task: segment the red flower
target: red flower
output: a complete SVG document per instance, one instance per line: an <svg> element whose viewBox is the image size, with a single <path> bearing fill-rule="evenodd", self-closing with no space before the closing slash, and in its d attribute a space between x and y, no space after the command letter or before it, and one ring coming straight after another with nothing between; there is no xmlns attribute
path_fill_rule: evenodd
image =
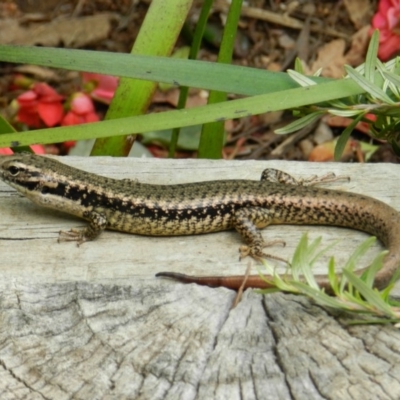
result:
<svg viewBox="0 0 400 400"><path fill-rule="evenodd" d="M51 127L56 125L61 121L63 114L63 107L62 103L63 97L58 94L55 90L45 83L35 83L31 90L28 90L16 98L19 105L18 120L32 127L40 128L43 122L46 126Z"/></svg>
<svg viewBox="0 0 400 400"><path fill-rule="evenodd" d="M92 101L89 96L83 93L79 92L74 94L72 99L70 103L70 110L62 120L61 125L65 126L81 124L91 122L95 122L99 120L99 118L95 112L94 107Z"/></svg>
<svg viewBox="0 0 400 400"><path fill-rule="evenodd" d="M13 154L13 151L9 148L0 148L0 155L9 155Z"/></svg>
<svg viewBox="0 0 400 400"><path fill-rule="evenodd" d="M113 97L118 84L118 78L113 76L97 74L95 73L82 73L83 80L85 88L85 91L89 92L92 98L107 104L111 104L110 103Z"/></svg>
<svg viewBox="0 0 400 400"><path fill-rule="evenodd" d="M380 0L377 13L374 16L372 20L372 25L373 29L379 29L380 31L379 47L378 54L379 58L384 61L388 60L400 50L400 0Z"/></svg>

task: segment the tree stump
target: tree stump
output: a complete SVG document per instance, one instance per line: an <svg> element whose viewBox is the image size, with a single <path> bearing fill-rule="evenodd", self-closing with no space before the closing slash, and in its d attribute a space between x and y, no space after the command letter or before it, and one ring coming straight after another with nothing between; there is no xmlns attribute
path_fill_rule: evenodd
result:
<svg viewBox="0 0 400 400"><path fill-rule="evenodd" d="M214 289L154 278L155 273L166 270L201 275L243 274L248 262L238 260L239 235L234 231L187 237L149 237L106 231L96 240L77 247L75 243L57 243L58 231L85 225L83 221L62 213L38 207L4 183L0 183L0 292L0 399L340 399L400 399L400 331L393 326L349 325L354 317L324 309L305 297L283 294L262 295L247 289L238 307L230 309L236 293L224 288ZM283 162L88 158L67 157L60 161L109 177L138 179L142 182L167 184L216 179L259 179L263 170L269 167L281 169L298 177L332 172L351 176L351 182L329 186L374 196L400 210L399 165L328 164ZM302 233L307 231L311 240L322 235L324 245L342 239L315 270L325 274L328 256L334 254L338 265L342 265L354 249L368 235L351 230L329 227L294 226L271 226L262 232L266 239L284 238L288 246L273 248L269 252L290 259ZM381 248L378 243L359 266L364 267Z"/></svg>

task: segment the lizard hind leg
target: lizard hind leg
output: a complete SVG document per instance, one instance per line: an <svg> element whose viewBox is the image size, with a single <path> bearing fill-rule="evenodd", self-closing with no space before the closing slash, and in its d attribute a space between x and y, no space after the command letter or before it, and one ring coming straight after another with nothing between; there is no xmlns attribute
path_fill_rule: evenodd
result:
<svg viewBox="0 0 400 400"><path fill-rule="evenodd" d="M261 181L266 181L274 183L279 183L287 185L302 186L311 186L339 181L350 181L349 177L345 176L337 176L332 172L319 177L315 175L308 178L296 178L287 173L276 169L268 168L263 171L261 178Z"/></svg>
<svg viewBox="0 0 400 400"><path fill-rule="evenodd" d="M250 256L257 260L264 258L270 258L286 262L284 259L276 256L264 253L263 249L272 245L281 244L285 245L284 241L279 239L269 242L265 242L262 237L261 233L258 228L262 228L268 226L272 220L269 210L261 207L248 207L246 208L241 208L235 212L233 224L235 229L239 232L247 244L240 247L239 251L241 259L247 256Z"/></svg>

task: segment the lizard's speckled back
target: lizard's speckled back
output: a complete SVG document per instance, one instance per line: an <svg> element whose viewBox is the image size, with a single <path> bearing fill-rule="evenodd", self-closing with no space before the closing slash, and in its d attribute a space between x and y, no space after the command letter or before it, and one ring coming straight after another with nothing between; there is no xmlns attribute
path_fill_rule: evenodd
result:
<svg viewBox="0 0 400 400"><path fill-rule="evenodd" d="M90 223L89 228L77 238L71 239L80 242L93 239L105 228L145 235L189 235L219 231L234 228L239 231L249 244L251 256L261 256L262 240L257 230L271 224L306 224L342 226L364 231L377 236L389 250L384 269L377 275L378 286L385 286L400 263L400 217L398 212L384 203L366 196L340 191L272 182L268 180L222 180L173 185L153 185L125 179L121 180L107 178L73 168L50 158L25 153L0 158L0 178L39 205L49 207L87 219Z"/></svg>

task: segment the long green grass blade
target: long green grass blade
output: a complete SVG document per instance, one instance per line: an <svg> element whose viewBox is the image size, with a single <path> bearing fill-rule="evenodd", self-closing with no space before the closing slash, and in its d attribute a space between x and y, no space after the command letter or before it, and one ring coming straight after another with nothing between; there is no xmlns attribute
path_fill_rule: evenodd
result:
<svg viewBox="0 0 400 400"><path fill-rule="evenodd" d="M202 61L188 60L164 57L144 56L83 50L20 46L0 45L0 61L32 64L64 69L99 73L134 78L156 82L164 82L176 86L186 86L246 95L254 95L274 92L299 87L286 73L272 72L254 68L230 65L225 65ZM352 88L352 94L363 93L357 85L348 82L343 85ZM333 80L324 78L313 78L319 83L329 82Z"/></svg>
<svg viewBox="0 0 400 400"><path fill-rule="evenodd" d="M10 134L0 135L0 147L15 147L38 143L53 143L68 140L77 140L139 133L200 124L227 119L240 118L246 116L259 114L267 112L298 107L302 105L312 104L349 95L353 92L353 88L347 85L343 87L336 81L310 87L293 89L285 91L261 95L205 106L182 110L177 110L166 112L125 118L82 125L44 129L26 132L22 134Z"/></svg>

